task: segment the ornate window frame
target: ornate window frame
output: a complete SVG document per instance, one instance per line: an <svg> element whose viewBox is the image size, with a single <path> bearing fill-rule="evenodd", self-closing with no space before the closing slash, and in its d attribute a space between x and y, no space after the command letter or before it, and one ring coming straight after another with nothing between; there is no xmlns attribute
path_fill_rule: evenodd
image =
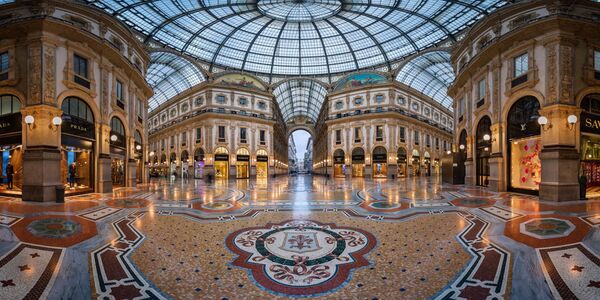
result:
<svg viewBox="0 0 600 300"><path fill-rule="evenodd" d="M98 55L91 50L85 43L80 43L66 40L65 45L67 52L67 60L63 72L64 76L63 83L67 88L80 90L91 96L92 98L96 98L97 94L96 91L95 68L99 60ZM75 82L74 79L75 74L73 69L74 65L74 55L76 54L88 60L88 68L89 76L90 88L87 88Z"/></svg>

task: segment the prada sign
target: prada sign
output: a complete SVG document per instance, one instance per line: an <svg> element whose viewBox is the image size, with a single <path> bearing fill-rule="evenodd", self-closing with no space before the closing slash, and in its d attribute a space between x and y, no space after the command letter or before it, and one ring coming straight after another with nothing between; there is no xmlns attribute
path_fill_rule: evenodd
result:
<svg viewBox="0 0 600 300"><path fill-rule="evenodd" d="M0 134L10 133L15 132L21 132L22 130L22 126L21 114L19 113L14 113L16 114L5 115L0 117Z"/></svg>
<svg viewBox="0 0 600 300"><path fill-rule="evenodd" d="M216 161L228 161L229 159L229 155L227 154L215 154L214 159Z"/></svg>
<svg viewBox="0 0 600 300"><path fill-rule="evenodd" d="M257 161L260 162L268 162L268 157L266 156L257 156Z"/></svg>
<svg viewBox="0 0 600 300"><path fill-rule="evenodd" d="M62 133L70 134L81 137L94 140L95 138L95 125L92 123L86 121L79 118L67 115L63 115L63 122L61 126Z"/></svg>
<svg viewBox="0 0 600 300"><path fill-rule="evenodd" d="M580 128L581 132L585 132L597 134L600 134L600 116L592 114L585 112L581 112L580 119L581 117Z"/></svg>

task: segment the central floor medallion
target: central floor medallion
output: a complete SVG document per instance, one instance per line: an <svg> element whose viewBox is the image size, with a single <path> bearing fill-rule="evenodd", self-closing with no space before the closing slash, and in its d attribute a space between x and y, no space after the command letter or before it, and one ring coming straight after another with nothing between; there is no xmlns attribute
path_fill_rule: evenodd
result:
<svg viewBox="0 0 600 300"><path fill-rule="evenodd" d="M259 285L278 294L304 296L320 294L333 291L348 280L351 270L370 264L363 256L375 247L376 241L373 235L365 231L354 228L339 228L332 224L323 224L313 221L302 220L300 221L288 221L278 224L268 224L264 227L248 228L237 231L229 235L227 239L227 247L239 256L232 265L249 269L253 277Z"/></svg>

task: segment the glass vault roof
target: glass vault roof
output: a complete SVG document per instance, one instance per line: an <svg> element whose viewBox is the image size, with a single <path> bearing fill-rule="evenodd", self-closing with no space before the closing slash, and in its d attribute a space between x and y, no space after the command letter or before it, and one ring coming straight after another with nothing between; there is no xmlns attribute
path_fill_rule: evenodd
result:
<svg viewBox="0 0 600 300"><path fill-rule="evenodd" d="M315 123L318 117L321 108L327 94L327 90L320 84L312 80L299 79L286 81L275 88L273 92L282 114L286 123L297 117L306 116L311 122Z"/></svg>
<svg viewBox="0 0 600 300"><path fill-rule="evenodd" d="M153 89L155 94L148 100L150 112L159 106L178 94L200 83L205 80L204 76L196 66L186 59L179 55L168 52L152 52L150 55L150 62L148 70L146 74L146 80Z"/></svg>
<svg viewBox="0 0 600 300"><path fill-rule="evenodd" d="M416 1L355 0L351 1L337 0L165 0L146 1L136 0L85 0L89 3L106 11L147 36L146 43L153 40L215 66L226 67L269 75L325 75L384 65L389 65L393 62L449 39L453 40L455 34L470 25L483 16L508 2L504 0L424 0Z"/></svg>
<svg viewBox="0 0 600 300"><path fill-rule="evenodd" d="M452 111L452 99L447 94L447 90L454 80L455 76L450 61L450 53L443 51L427 52L414 58L409 61L402 67L397 75L396 80L409 86L438 102L445 107Z"/></svg>

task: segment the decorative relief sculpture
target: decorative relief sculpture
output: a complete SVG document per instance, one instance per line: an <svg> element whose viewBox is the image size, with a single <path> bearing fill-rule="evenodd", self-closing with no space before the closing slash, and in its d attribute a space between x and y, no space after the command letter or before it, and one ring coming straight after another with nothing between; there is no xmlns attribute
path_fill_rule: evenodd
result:
<svg viewBox="0 0 600 300"><path fill-rule="evenodd" d="M44 81L45 85L44 90L44 102L55 103L56 89L56 75L55 77L56 69L56 64L55 66L56 56L55 58L56 51L55 47L50 45L44 45Z"/></svg>
<svg viewBox="0 0 600 300"><path fill-rule="evenodd" d="M29 77L28 86L29 96L27 102L29 104L39 104L41 101L41 88L42 72L41 67L42 69L41 45L33 45L29 47L29 57L28 61Z"/></svg>

